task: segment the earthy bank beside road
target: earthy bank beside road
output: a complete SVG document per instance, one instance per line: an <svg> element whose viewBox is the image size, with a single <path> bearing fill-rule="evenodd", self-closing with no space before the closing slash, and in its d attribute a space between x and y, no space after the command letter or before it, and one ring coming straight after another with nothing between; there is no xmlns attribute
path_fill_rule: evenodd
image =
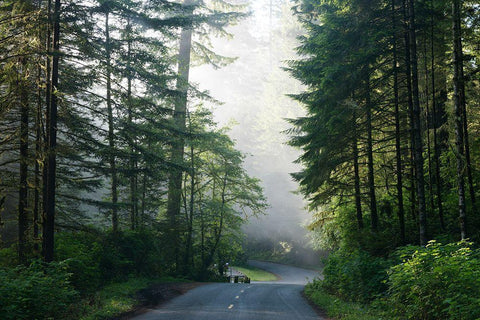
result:
<svg viewBox="0 0 480 320"><path fill-rule="evenodd" d="M138 305L132 310L121 315L111 318L111 320L123 320L132 318L132 317L143 313L149 310L149 308L158 307L164 303L184 294L188 291L206 283L193 282L191 283L157 283L139 291L136 295L136 299L138 300Z"/></svg>

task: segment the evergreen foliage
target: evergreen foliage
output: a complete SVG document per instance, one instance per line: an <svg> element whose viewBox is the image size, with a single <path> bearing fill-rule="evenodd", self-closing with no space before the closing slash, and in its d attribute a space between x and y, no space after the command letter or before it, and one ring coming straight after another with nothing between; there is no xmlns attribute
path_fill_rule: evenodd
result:
<svg viewBox="0 0 480 320"><path fill-rule="evenodd" d="M478 6L468 1L355 1L326 1L304 0L296 2L294 8L306 31L297 50L301 57L289 64L290 73L308 87L304 92L293 97L307 108L306 117L291 120L291 145L301 148L303 153L297 161L303 165L303 171L293 174L309 203L314 218L310 226L316 246L333 250L326 262L323 279L309 287L309 294L325 303L329 293L347 300L372 304L383 310L385 319L477 319L479 293L474 288L478 260L476 245L480 235L477 202L478 167L480 158L470 152L480 139L475 129L478 124L478 53L471 49L479 35ZM455 242L468 238L475 242ZM368 231L365 221L371 225Z"/></svg>
<svg viewBox="0 0 480 320"><path fill-rule="evenodd" d="M237 150L226 129L219 129L201 105L202 101L214 99L180 77L178 49L181 30L192 30L192 63L209 63L219 68L234 60L216 55L210 45L209 34L226 34L225 26L245 16L244 7L223 1L142 1L128 0L84 1L56 0L36 1L2 1L0 8L0 197L2 265L2 285L9 279L21 287L21 282L36 281L42 286L59 288L50 297L63 296L57 303L65 306L78 291L82 295L91 294L108 282L124 280L132 275L157 277L165 274L181 275L206 279L214 264L222 264L241 255L242 232L240 228L249 216L264 213L266 201L258 180L248 176L243 167L244 156ZM165 220L169 173L176 171L181 178L179 206L174 230L178 255L186 259L171 259L170 225ZM36 267L29 264L40 258L47 262L60 261L59 274L37 280ZM184 118L191 117L191 121L180 126L175 115L175 105L180 96L185 99ZM27 304L8 300L12 310L0 309L14 318ZM179 138L184 141L185 155L177 159L171 156ZM42 311L31 306L46 317L61 316L59 309ZM35 294L27 290L17 298ZM52 308L60 307L53 303L44 302ZM57 263L53 263L44 268L56 268ZM4 286L1 301L8 290ZM18 254L12 259L13 249Z"/></svg>
<svg viewBox="0 0 480 320"><path fill-rule="evenodd" d="M475 186L478 179L478 157L466 154L479 139L471 128L476 126L477 91L478 80L465 74L477 74L478 55L465 49L478 37L478 24L470 15L479 9L468 2L460 2L461 6L452 13L450 3L442 1L306 1L297 1L294 8L305 30L297 50L302 58L290 62L289 69L292 75L304 83L308 89L292 98L302 103L308 112L305 117L291 120L291 145L301 148L303 153L297 161L303 165L303 170L292 175L300 184L302 192L308 200L315 217L310 229L318 232L323 242L338 247L358 248L380 256L387 256L397 247L408 243L425 245L427 239L444 238L459 240L467 237L476 241L480 234L476 204ZM363 220L370 222L372 232L365 232ZM458 34L473 35L459 40ZM453 34L452 24L459 17Z"/></svg>

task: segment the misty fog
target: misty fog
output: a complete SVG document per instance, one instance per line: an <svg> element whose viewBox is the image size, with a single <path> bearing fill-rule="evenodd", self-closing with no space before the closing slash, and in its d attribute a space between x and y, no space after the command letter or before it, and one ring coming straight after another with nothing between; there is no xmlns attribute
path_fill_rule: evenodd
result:
<svg viewBox="0 0 480 320"><path fill-rule="evenodd" d="M212 45L216 53L230 57L238 57L235 62L225 67L216 70L209 66L202 66L192 69L191 81L199 85L200 89L209 91L212 96L222 102L221 106L211 105L216 121L222 126L231 126L230 136L237 141L237 148L247 155L245 166L250 175L261 179L270 207L266 216L251 219L244 228L250 238L262 239L266 238L282 241L292 239L306 243L305 236L307 232L303 226L309 217L301 195L294 194L298 186L289 175L300 168L294 162L299 155L299 151L285 144L288 138L284 131L290 127L284 118L294 118L302 115L302 106L285 95L299 92L301 88L300 84L281 68L286 66L286 60L295 58L296 36L301 32L292 11L288 0L257 0L250 3L251 15L237 25L227 29L233 34L233 39L217 38L213 39Z"/></svg>

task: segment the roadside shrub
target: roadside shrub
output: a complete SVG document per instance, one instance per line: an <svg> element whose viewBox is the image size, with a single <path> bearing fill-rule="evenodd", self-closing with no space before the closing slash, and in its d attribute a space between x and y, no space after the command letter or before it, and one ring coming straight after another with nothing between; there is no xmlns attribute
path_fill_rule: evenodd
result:
<svg viewBox="0 0 480 320"><path fill-rule="evenodd" d="M369 308L362 304L357 302L347 302L337 298L336 296L328 294L323 288L321 280L315 279L305 286L304 292L307 299L316 305L330 317L335 319L350 320L377 320L382 319L380 312L376 310Z"/></svg>
<svg viewBox="0 0 480 320"><path fill-rule="evenodd" d="M151 276L160 276L165 269L163 255L159 238L155 233L144 230L145 231L126 231L114 233L108 233L101 244L102 250L100 264L100 268L103 278L108 280L119 279L125 279L131 274Z"/></svg>
<svg viewBox="0 0 480 320"><path fill-rule="evenodd" d="M18 254L15 246L11 246L7 248L0 249L0 268L5 267L9 267L17 265L18 261Z"/></svg>
<svg viewBox="0 0 480 320"><path fill-rule="evenodd" d="M323 289L329 293L350 301L365 302L373 300L379 294L386 290L385 281L387 277L387 270L390 266L388 262L384 259L372 256L366 252L361 250L349 251L344 248L330 254L327 260L323 271L324 279L321 283Z"/></svg>
<svg viewBox="0 0 480 320"><path fill-rule="evenodd" d="M156 277L161 275L164 269L162 252L159 238L152 231L123 231L114 233L99 234L91 232L63 232L58 234L56 238L56 260L64 260L68 272L72 274L71 281L72 285L83 294L90 294L107 283L118 280L122 281L128 279L130 275L152 276Z"/></svg>
<svg viewBox="0 0 480 320"><path fill-rule="evenodd" d="M388 294L384 301L390 311L392 318L429 320L438 319L480 319L480 253L478 249L474 250L471 243L464 242L442 245L432 240L426 247L405 247L398 250L397 255L403 258L403 262L391 268L389 272L388 285L389 285Z"/></svg>
<svg viewBox="0 0 480 320"><path fill-rule="evenodd" d="M99 241L95 238L93 234L82 232L74 233L64 232L58 234L56 238L56 258L60 261L64 261L68 272L72 274L70 279L72 286L83 294L91 293L98 289L102 283L102 276L100 268L100 258L102 254L102 250Z"/></svg>
<svg viewBox="0 0 480 320"><path fill-rule="evenodd" d="M69 307L77 296L77 292L72 287L69 281L70 275L66 270L66 264L63 262L46 264L36 261L28 267L19 266L15 268L7 269L0 269L0 318L5 320L62 318L67 315L69 311Z"/></svg>

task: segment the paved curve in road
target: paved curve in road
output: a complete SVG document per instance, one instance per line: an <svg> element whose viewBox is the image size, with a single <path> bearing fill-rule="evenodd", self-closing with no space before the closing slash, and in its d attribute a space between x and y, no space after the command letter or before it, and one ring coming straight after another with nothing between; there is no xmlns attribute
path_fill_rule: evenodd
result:
<svg viewBox="0 0 480 320"><path fill-rule="evenodd" d="M312 280L319 273L309 270L271 263L256 261L251 261L251 265L270 271L280 277L280 281L270 282L253 282L249 284L239 284L217 283L200 286L171 301L134 318L136 320L250 320L322 320L300 294L308 279Z"/></svg>

